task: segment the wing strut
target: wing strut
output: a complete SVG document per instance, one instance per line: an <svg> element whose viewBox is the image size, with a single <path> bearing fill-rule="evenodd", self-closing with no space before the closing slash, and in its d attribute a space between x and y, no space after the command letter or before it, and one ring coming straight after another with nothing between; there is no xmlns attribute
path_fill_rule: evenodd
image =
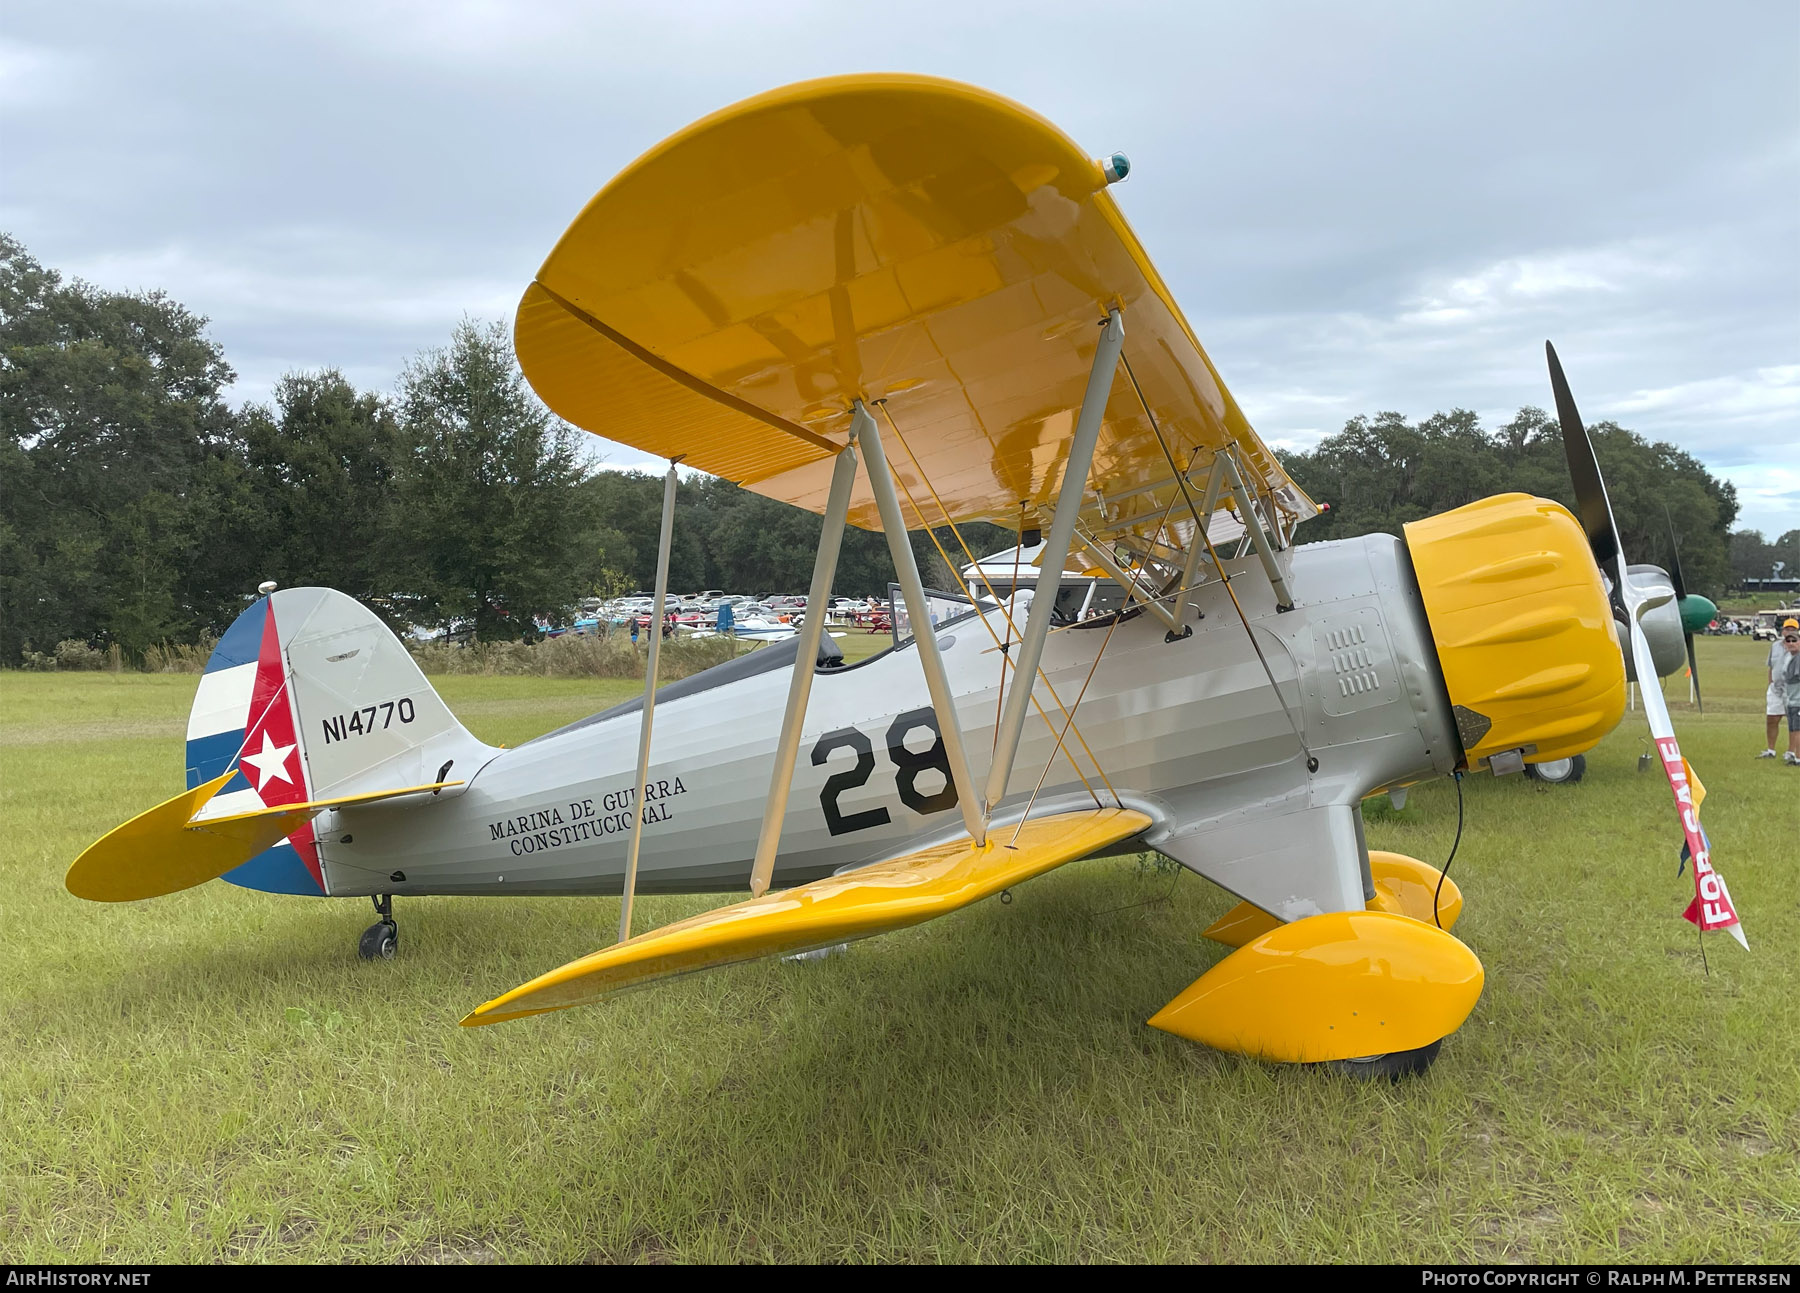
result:
<svg viewBox="0 0 1800 1293"><path fill-rule="evenodd" d="M1228 448L1223 455L1224 465L1229 477L1229 485L1241 519L1275 593L1278 611L1293 610L1293 596L1275 558L1275 548L1257 512L1254 497L1246 486L1236 460L1235 453Z"/></svg>
<svg viewBox="0 0 1800 1293"><path fill-rule="evenodd" d="M1075 525L1085 497L1087 479L1122 348L1124 334L1121 310L1112 309L1103 327L1070 446L1058 502L1042 556L1038 584L1028 610L1028 618L996 737L995 754L985 791L984 814L990 816L1005 795L1018 748L1026 713L1074 535Z"/></svg>
<svg viewBox="0 0 1800 1293"><path fill-rule="evenodd" d="M879 406L896 440L905 448L924 487L931 493L940 513L1006 625L1006 642L995 632L989 614L977 617L1003 659L997 697L995 732L997 736L1006 686L1006 676L1011 637L1018 630L1010 607L1012 595L1001 599L932 485L917 456L912 452L884 400ZM957 573L957 566L906 485L904 477L894 477L918 519L921 530L932 542L961 593L975 606L979 600L971 583ZM1117 795L1102 766L1077 728L1072 731L1093 764L1100 779L1117 802ZM1101 800L1071 754L1070 768L1095 800L1096 808L1103 806ZM1066 720L1069 714L1049 679L1040 668L1039 676ZM1034 694L1031 701L1052 735L1057 730ZM1013 580L1017 582L1020 549L1015 546ZM1021 500L1021 519L1027 503Z"/></svg>
<svg viewBox="0 0 1800 1293"><path fill-rule="evenodd" d="M630 938L634 894L641 844L644 798L648 777L655 699L667 588L677 482L676 459L671 459L664 487L658 557L640 734L632 827L622 893L618 941L623 942Z"/></svg>
<svg viewBox="0 0 1800 1293"><path fill-rule="evenodd" d="M1281 692L1253 630L1231 585L1232 576L1227 573L1209 534L1210 510L1223 475L1228 472L1242 492L1242 479L1237 470L1232 445L1215 452L1207 493L1207 512L1193 511L1197 527L1196 539L1203 543L1231 601L1275 696L1305 758L1309 773L1316 773L1319 765L1305 739L1301 724L1294 716ZM1183 495L1192 509L1192 498L1188 493L1186 477L1178 471L1154 414L1134 380L1133 384L1146 417L1172 470L1176 472ZM1240 520L1246 527L1245 540L1249 541L1251 518L1239 497ZM1273 583L1276 570L1271 557L1265 555L1265 564ZM1274 584L1278 600L1285 590L1285 583ZM1225 455L1222 472L1219 457Z"/></svg>
<svg viewBox="0 0 1800 1293"><path fill-rule="evenodd" d="M1216 452L1208 470L1208 478L1201 506L1194 514L1197 531L1190 542L1180 581L1181 598L1178 602L1178 614L1186 610L1186 594L1193 589L1201 562L1206 552L1206 540L1200 532L1210 523L1223 482L1223 469Z"/></svg>
<svg viewBox="0 0 1800 1293"><path fill-rule="evenodd" d="M875 420L859 398L853 405L853 441L862 447L867 474L914 631L914 640L940 727L964 822L977 848L986 844L985 818L975 798L970 770L949 684L909 536ZM1026 678L1033 676L1037 662L1033 656Z"/></svg>
<svg viewBox="0 0 1800 1293"><path fill-rule="evenodd" d="M849 444L837 454L794 667L749 886L753 897L761 897L769 887L796 764L802 731L857 467L856 435L860 419L853 422Z"/></svg>
<svg viewBox="0 0 1800 1293"><path fill-rule="evenodd" d="M1182 627L1178 609L1173 610L1152 592L1145 589L1138 579L1120 563L1106 546L1089 535L1083 534L1078 537L1082 547L1113 581L1137 599L1138 603L1162 623L1169 632L1179 634Z"/></svg>

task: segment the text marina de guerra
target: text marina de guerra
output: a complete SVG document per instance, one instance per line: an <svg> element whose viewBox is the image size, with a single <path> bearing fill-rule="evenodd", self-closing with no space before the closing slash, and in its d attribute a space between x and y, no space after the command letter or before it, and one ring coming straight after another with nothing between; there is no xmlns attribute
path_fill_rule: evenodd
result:
<svg viewBox="0 0 1800 1293"><path fill-rule="evenodd" d="M631 831L633 823L632 806L636 796L635 786L601 795L533 811L487 823L491 842L507 841L512 856L521 856ZM643 820L646 826L673 819L668 801L687 791L680 776L645 783Z"/></svg>

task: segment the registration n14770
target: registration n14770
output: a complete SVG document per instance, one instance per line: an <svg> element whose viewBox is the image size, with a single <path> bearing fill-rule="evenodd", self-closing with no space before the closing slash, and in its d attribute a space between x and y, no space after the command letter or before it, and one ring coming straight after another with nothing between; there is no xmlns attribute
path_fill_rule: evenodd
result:
<svg viewBox="0 0 1800 1293"><path fill-rule="evenodd" d="M415 720L415 707L411 698L404 697L396 701L383 702L321 720L321 727L326 744L386 729L395 723L408 724Z"/></svg>

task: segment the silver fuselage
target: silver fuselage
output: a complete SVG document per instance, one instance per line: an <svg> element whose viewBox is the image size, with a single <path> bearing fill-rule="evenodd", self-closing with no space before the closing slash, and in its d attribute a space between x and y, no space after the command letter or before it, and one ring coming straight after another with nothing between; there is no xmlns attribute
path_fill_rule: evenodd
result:
<svg viewBox="0 0 1800 1293"><path fill-rule="evenodd" d="M1018 816L1035 793L1039 805L1122 801L1151 815L1152 829L1113 851L1155 847L1274 911L1360 907L1367 884L1356 804L1372 790L1451 771L1460 755L1421 600L1401 541L1378 535L1282 552L1297 609L1277 613L1270 585L1254 558L1225 562L1249 630L1218 579L1190 592L1182 616L1193 635L1173 641L1152 615L1052 633L1042 665L1064 707L1081 701L1062 753L1050 724L1032 715L998 820ZM494 755L455 791L324 814L316 827L325 879L331 894L603 894L620 892L631 828L640 711L589 720ZM774 878L779 888L894 855L962 825L934 747L930 703L916 651L907 646L855 665L820 671L814 680ZM790 677L786 667L656 703L638 892L740 891L747 886ZM997 610L937 630L977 785L988 772L1008 628ZM1263 890L1215 846L1251 826L1295 855L1256 863L1255 874L1281 882ZM1058 731L1064 718L1041 680L1035 696ZM1282 822L1315 822L1289 837Z"/></svg>

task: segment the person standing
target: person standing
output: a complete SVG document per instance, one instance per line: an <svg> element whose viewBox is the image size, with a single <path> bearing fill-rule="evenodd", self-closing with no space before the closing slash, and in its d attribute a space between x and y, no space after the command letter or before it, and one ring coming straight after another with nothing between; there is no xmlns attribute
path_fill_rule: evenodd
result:
<svg viewBox="0 0 1800 1293"><path fill-rule="evenodd" d="M1783 674L1786 707L1785 714L1788 730L1788 747L1783 759L1787 765L1800 767L1800 621L1789 619L1784 622L1781 641L1785 654Z"/></svg>
<svg viewBox="0 0 1800 1293"><path fill-rule="evenodd" d="M1784 715L1788 724L1788 748L1783 761L1790 764L1800 762L1800 734L1796 734L1797 706L1800 702L1790 678L1794 670L1792 663L1800 652L1800 618L1788 617L1783 620L1779 636L1771 644L1768 661L1769 683L1766 698L1766 748L1756 758L1776 758L1776 741Z"/></svg>

